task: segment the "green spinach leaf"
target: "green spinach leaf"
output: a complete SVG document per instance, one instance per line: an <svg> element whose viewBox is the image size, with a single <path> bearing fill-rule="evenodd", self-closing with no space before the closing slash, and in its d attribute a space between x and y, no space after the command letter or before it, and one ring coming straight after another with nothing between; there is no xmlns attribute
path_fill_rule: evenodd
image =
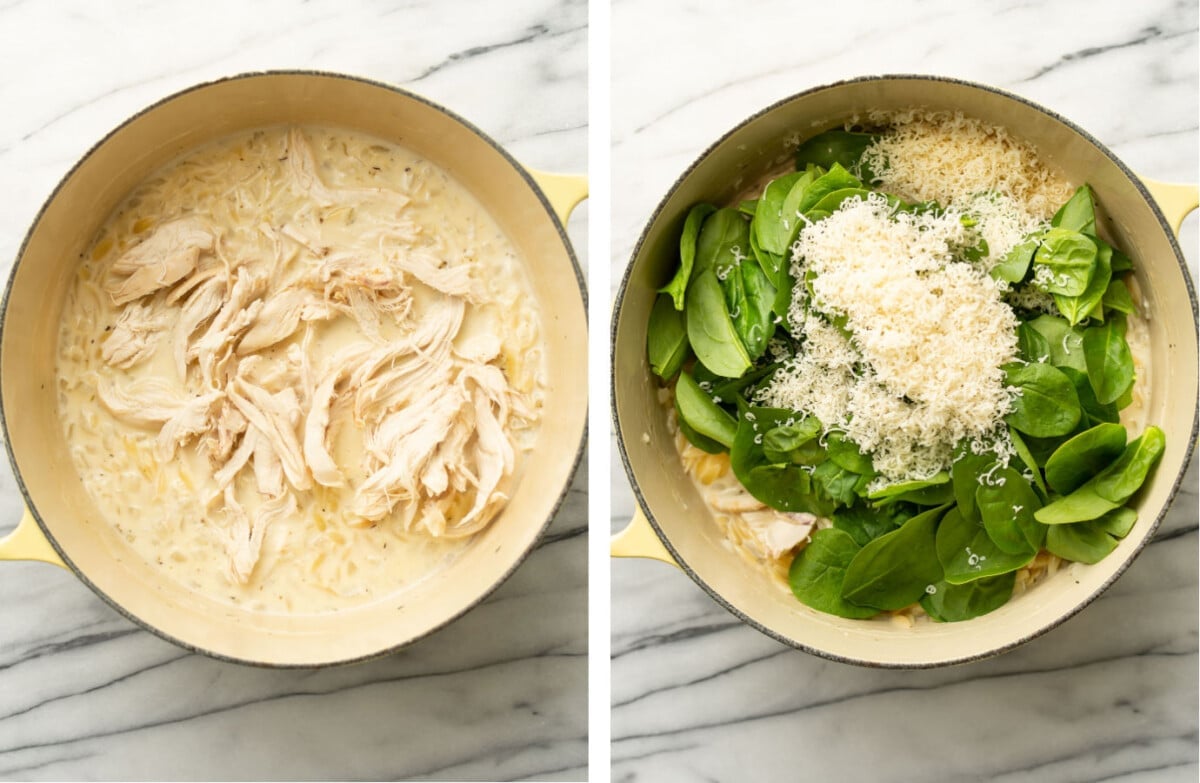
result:
<svg viewBox="0 0 1200 783"><path fill-rule="evenodd" d="M1078 232L1060 228L1051 228L1043 236L1032 261L1035 267L1041 266L1047 270L1044 274L1034 273L1033 283L1048 293L1069 296L1078 296L1084 293L1093 274L1096 264L1097 246L1089 237Z"/></svg>
<svg viewBox="0 0 1200 783"><path fill-rule="evenodd" d="M946 513L937 529L936 538L936 552L944 570L944 579L949 583L958 585L1015 571L1028 565L1036 555L1036 551L1032 549L1015 554L1011 554L997 547L981 523L970 520L963 516L958 508L952 508Z"/></svg>
<svg viewBox="0 0 1200 783"><path fill-rule="evenodd" d="M1059 495L1066 495L1081 486L1120 456L1126 446L1126 430L1121 424L1101 423L1072 437L1061 445L1048 459L1045 468L1046 481Z"/></svg>
<svg viewBox="0 0 1200 783"><path fill-rule="evenodd" d="M698 359L706 368L723 377L738 378L751 367L752 362L738 335L726 306L723 291L714 271L709 268L698 271L689 289L687 306L685 310L688 339Z"/></svg>
<svg viewBox="0 0 1200 783"><path fill-rule="evenodd" d="M988 480L979 486L976 492L976 502L983 525L989 537L1004 552L1015 555L1039 550L1045 535L1045 528L1036 521L1035 512L1043 506L1032 487L1013 467L997 469Z"/></svg>
<svg viewBox="0 0 1200 783"><path fill-rule="evenodd" d="M706 394L688 372L681 372L675 390L678 414L681 421L685 421L692 430L727 447L733 446L737 428L737 421L717 404Z"/></svg>
<svg viewBox="0 0 1200 783"><path fill-rule="evenodd" d="M1094 236L1096 232L1095 215L1093 194L1090 187L1086 184L1079 187L1072 196L1056 213L1051 220L1051 226L1058 227Z"/></svg>
<svg viewBox="0 0 1200 783"><path fill-rule="evenodd" d="M1117 539L1097 526L1096 522L1076 522L1078 523L1057 525L1050 527L1046 542L1046 549L1053 554L1067 560L1089 564L1097 563L1113 551L1119 543Z"/></svg>
<svg viewBox="0 0 1200 783"><path fill-rule="evenodd" d="M835 129L824 132L807 140L798 147L795 153L797 169L803 169L810 165L815 165L825 169L829 169L838 164L848 170L859 170L864 180L870 181L875 174L862 166L862 155L877 140L879 135Z"/></svg>
<svg viewBox="0 0 1200 783"><path fill-rule="evenodd" d="M770 281L757 263L750 262L741 264L729 274L728 280L741 280L725 289L735 328L752 360L762 356L775 330L773 310L776 292ZM729 292L735 288L738 294L736 309L729 301Z"/></svg>
<svg viewBox="0 0 1200 783"><path fill-rule="evenodd" d="M1104 294L1102 302L1105 309L1129 315L1137 311L1125 282L1120 279L1114 279L1109 284Z"/></svg>
<svg viewBox="0 0 1200 783"><path fill-rule="evenodd" d="M648 356L652 371L664 380L669 380L680 370L689 353L689 346L684 315L673 307L671 296L665 293L658 296L652 309L648 329Z"/></svg>
<svg viewBox="0 0 1200 783"><path fill-rule="evenodd" d="M934 591L921 599L920 603L930 617L937 622L956 622L968 620L992 612L1005 604L1011 598L1015 581L1015 572L978 580L960 585L954 585L944 581L934 585Z"/></svg>
<svg viewBox="0 0 1200 783"><path fill-rule="evenodd" d="M832 518L833 526L849 534L860 547L881 536L896 529L912 516L903 506L897 505L873 509L861 503L853 506L835 511Z"/></svg>
<svg viewBox="0 0 1200 783"><path fill-rule="evenodd" d="M1094 270L1085 290L1077 296L1066 296L1054 293L1054 300L1059 310L1072 326L1091 316L1103 321L1103 299L1112 277L1110 261L1112 252L1112 247L1106 244L1100 244L1097 251Z"/></svg>
<svg viewBox="0 0 1200 783"><path fill-rule="evenodd" d="M1106 468L1088 483L1092 485L1097 495L1115 504L1122 504L1132 496L1144 483L1149 473L1162 457L1165 449L1165 436L1159 427L1151 425L1137 438L1128 444L1118 459Z"/></svg>
<svg viewBox="0 0 1200 783"><path fill-rule="evenodd" d="M1125 339L1122 319L1111 319L1102 325L1085 329L1082 342L1088 378L1097 399L1101 404L1113 403L1122 397L1132 386L1135 374L1132 354Z"/></svg>
<svg viewBox="0 0 1200 783"><path fill-rule="evenodd" d="M843 583L847 567L859 550L858 544L845 532L835 529L823 529L813 533L810 541L793 560L789 570L788 579L792 592L801 603L819 611L851 619L864 619L878 614L877 610L852 604L842 598Z"/></svg>
<svg viewBox="0 0 1200 783"><path fill-rule="evenodd" d="M943 572L936 553L935 534L937 523L949 505L931 509L911 518L898 529L873 540L861 549L847 567L843 584L842 597L851 603L883 610L898 610L915 603L926 594L926 588L942 580Z"/></svg>
<svg viewBox="0 0 1200 783"><path fill-rule="evenodd" d="M1021 432L1038 437L1051 437L1064 435L1072 431L1078 423L1082 414L1078 398L1070 379L1054 367L1040 363L1005 365L1006 383L1019 391L1013 402L1013 408L1006 418L1007 422Z"/></svg>
<svg viewBox="0 0 1200 783"><path fill-rule="evenodd" d="M1026 278L1035 254L1040 245L1041 234L1037 234L1026 239L1012 248L998 264L991 269L990 274L993 279L1004 280L1010 283L1020 283Z"/></svg>
<svg viewBox="0 0 1200 783"><path fill-rule="evenodd" d="M716 211L716 207L705 202L693 206L688 212L680 238L680 265L671 281L658 291L669 295L672 299L674 308L681 311L684 307L686 290L690 281L696 255L698 238L702 225L707 217Z"/></svg>
<svg viewBox="0 0 1200 783"><path fill-rule="evenodd" d="M1046 314L1038 317L1027 323L1044 337L1050 350L1050 361L1056 368L1070 367L1081 372L1087 372L1082 346L1083 330L1072 326L1063 318Z"/></svg>

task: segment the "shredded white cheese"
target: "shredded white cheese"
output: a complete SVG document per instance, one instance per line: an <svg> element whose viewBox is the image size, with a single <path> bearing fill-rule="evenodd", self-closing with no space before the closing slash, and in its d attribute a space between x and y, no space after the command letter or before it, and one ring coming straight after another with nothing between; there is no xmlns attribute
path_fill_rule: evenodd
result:
<svg viewBox="0 0 1200 783"><path fill-rule="evenodd" d="M1004 386L1001 366L1016 355L1016 317L1000 299L1000 290L979 266L954 260L954 249L969 243L969 232L954 209L938 215L894 213L884 197L875 193L864 200L851 199L827 219L804 227L793 250L791 273L797 281L814 272L811 302L804 284L797 286L789 317L803 343L799 355L774 376L759 398L768 405L807 411L818 417L826 428L842 430L865 451L872 452L875 468L887 482L927 477L949 465L954 445L964 438L977 440L996 430L1011 406L1011 392ZM812 311L844 319L851 341Z"/></svg>
<svg viewBox="0 0 1200 783"><path fill-rule="evenodd" d="M986 124L958 113L911 110L897 113L873 112L868 117L872 124L889 128L864 154L862 162L877 176L875 183L881 190L915 202L934 200L945 206L964 206L976 196L989 191L1009 195L1027 214L1046 220L1072 195L1070 184L1043 164L1032 146L1012 138L1005 129Z"/></svg>

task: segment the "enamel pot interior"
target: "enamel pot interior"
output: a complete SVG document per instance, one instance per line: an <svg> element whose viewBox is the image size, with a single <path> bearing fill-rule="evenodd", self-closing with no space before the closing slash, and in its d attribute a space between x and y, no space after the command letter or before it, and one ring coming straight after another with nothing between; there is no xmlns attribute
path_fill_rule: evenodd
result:
<svg viewBox="0 0 1200 783"><path fill-rule="evenodd" d="M1003 651L1047 630L1083 607L1117 577L1147 541L1177 488L1195 438L1197 391L1197 349L1194 293L1175 240L1141 184L1099 144L1061 118L1013 96L976 85L927 77L879 77L841 83L796 95L747 120L711 147L679 180L656 210L641 238L623 284L614 315L614 407L620 445L634 489L655 530L682 568L718 601L748 623L784 642L833 659L878 666L920 667L967 661ZM913 107L958 111L1008 129L1013 135L1033 143L1045 161L1076 183L1088 182L1095 188L1103 230L1133 257L1150 317L1151 346L1147 422L1156 423L1168 434L1164 459L1135 501L1140 516L1134 529L1111 555L1095 566L1071 564L991 614L964 623L921 623L910 629L885 620L855 621L824 614L804 606L729 548L677 457L646 357L646 326L656 290L670 278L678 257L678 238L687 209L696 202L730 203L746 186L772 170L787 165L790 154L786 139L807 138L874 109L903 109Z"/></svg>
<svg viewBox="0 0 1200 783"><path fill-rule="evenodd" d="M586 324L579 271L557 217L527 174L501 149L466 123L422 99L380 84L330 74L276 73L247 75L196 87L163 101L128 121L94 148L60 184L29 233L9 286L0 341L0 396L12 460L32 511L62 557L96 592L129 617L173 641L219 657L272 665L315 665L369 658L417 639L464 613L507 577L535 543L560 501L579 458L586 416ZM405 591L362 608L319 615L255 615L192 593L162 577L117 540L87 495L73 467L57 415L54 359L60 312L75 265L97 229L124 196L152 171L189 149L240 130L283 124L319 124L361 131L406 146L448 170L478 198L507 233L528 266L546 341L547 391L540 439L528 456L519 483L501 514L449 568Z"/></svg>

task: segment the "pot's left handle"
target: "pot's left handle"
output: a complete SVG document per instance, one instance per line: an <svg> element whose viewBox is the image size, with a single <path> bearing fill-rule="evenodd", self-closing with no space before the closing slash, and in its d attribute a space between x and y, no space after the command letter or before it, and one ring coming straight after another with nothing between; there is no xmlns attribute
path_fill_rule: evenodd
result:
<svg viewBox="0 0 1200 783"><path fill-rule="evenodd" d="M584 175L560 174L527 169L529 173L548 200L561 222L565 226L572 211L588 194L588 178Z"/></svg>
<svg viewBox="0 0 1200 783"><path fill-rule="evenodd" d="M0 560L28 560L45 562L66 569L66 566L50 544L37 524L31 512L26 508L21 520L12 532L0 539Z"/></svg>
<svg viewBox="0 0 1200 783"><path fill-rule="evenodd" d="M638 507L628 525L620 532L613 535L610 541L610 556L617 558L643 558L657 560L678 567L677 563L655 532L641 508Z"/></svg>

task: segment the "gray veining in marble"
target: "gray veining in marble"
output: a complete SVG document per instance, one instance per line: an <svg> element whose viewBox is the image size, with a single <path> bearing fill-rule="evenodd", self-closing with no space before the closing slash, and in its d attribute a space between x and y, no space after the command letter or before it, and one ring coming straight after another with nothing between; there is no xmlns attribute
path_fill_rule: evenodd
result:
<svg viewBox="0 0 1200 783"><path fill-rule="evenodd" d="M1068 623L1016 651L986 662L927 672L879 671L828 662L785 647L739 623L680 572L649 560L613 562L613 781L1021 781L1195 781L1197 777L1197 481L1195 463L1153 543L1106 595ZM1139 173L1164 180L1198 181L1197 8L1195 2L955 2L951 0L839 3L743 2L717 13L693 0L613 1L613 222L611 255L613 292L646 219L680 172L713 140L760 107L811 86L855 76L884 73L934 73L994 84L1054 108L1095 135ZM625 524L635 504L613 443L613 530ZM1194 280L1197 260L1197 217L1189 217L1181 238Z"/></svg>
<svg viewBox="0 0 1200 783"><path fill-rule="evenodd" d="M42 564L0 563L0 779L279 779L585 779L587 772L586 461L546 537L514 576L475 611L414 647L373 663L320 671L270 671L221 663L176 649L118 616L69 574ZM5 274L39 205L78 156L131 112L190 84L245 71L275 68L312 68L346 72L404 86L452 108L491 135L526 165L547 170L586 171L587 8L577 0L524 0L501 3L415 1L371 3L206 0L202 2L0 2L0 258ZM7 463L0 467L0 533L20 515L20 498ZM586 204L572 219L569 233L582 260L587 241Z"/></svg>

